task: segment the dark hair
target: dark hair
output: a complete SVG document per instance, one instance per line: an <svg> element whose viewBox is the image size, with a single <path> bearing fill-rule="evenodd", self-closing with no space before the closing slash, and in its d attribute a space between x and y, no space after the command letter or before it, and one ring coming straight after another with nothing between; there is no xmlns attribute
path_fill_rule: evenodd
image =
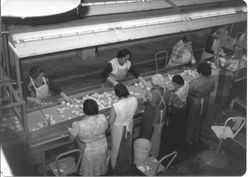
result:
<svg viewBox="0 0 250 177"><path fill-rule="evenodd" d="M190 42L191 40L191 36L184 36L182 39L183 42L186 43Z"/></svg>
<svg viewBox="0 0 250 177"><path fill-rule="evenodd" d="M124 84L120 83L116 85L115 84L115 88L114 86L116 96L118 96L120 98L127 98L129 95L128 89L127 88Z"/></svg>
<svg viewBox="0 0 250 177"><path fill-rule="evenodd" d="M98 105L97 102L92 99L88 99L84 101L83 106L83 112L87 115L97 115L99 111L98 109Z"/></svg>
<svg viewBox="0 0 250 177"><path fill-rule="evenodd" d="M184 80L182 76L180 75L175 75L172 79L172 81L180 85L184 85Z"/></svg>
<svg viewBox="0 0 250 177"><path fill-rule="evenodd" d="M130 51L126 49L123 49L119 51L117 55L117 58L121 58L126 56L129 55L131 59L131 52ZM129 58L129 60L130 60L130 59Z"/></svg>
<svg viewBox="0 0 250 177"><path fill-rule="evenodd" d="M30 71L30 76L34 79L36 79L39 75L40 73L44 72L41 68L40 66L36 65L32 67Z"/></svg>
<svg viewBox="0 0 250 177"><path fill-rule="evenodd" d="M208 75L209 77L212 71L212 69L210 65L211 64L205 63L207 62L203 62L199 64L197 68L197 72L203 75L204 76L208 77Z"/></svg>

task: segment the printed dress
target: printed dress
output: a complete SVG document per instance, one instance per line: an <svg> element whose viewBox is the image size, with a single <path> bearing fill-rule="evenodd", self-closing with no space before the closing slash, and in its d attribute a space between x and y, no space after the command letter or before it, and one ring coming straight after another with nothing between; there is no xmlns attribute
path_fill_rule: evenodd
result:
<svg viewBox="0 0 250 177"><path fill-rule="evenodd" d="M105 116L102 114L98 114L100 115L90 116L78 122L74 122L72 126L72 133L74 136L78 136L78 143L80 148L83 152L83 157L80 170L80 175L86 176L101 175L105 175L107 171L107 150L108 146L107 141L105 134L105 132L108 126L108 123Z"/></svg>

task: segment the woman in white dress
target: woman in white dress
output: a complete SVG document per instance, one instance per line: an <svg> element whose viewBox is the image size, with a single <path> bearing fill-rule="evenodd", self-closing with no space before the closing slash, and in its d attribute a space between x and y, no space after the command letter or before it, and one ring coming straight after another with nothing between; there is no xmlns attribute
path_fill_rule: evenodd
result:
<svg viewBox="0 0 250 177"><path fill-rule="evenodd" d="M115 93L119 100L117 103L113 104L108 121L111 126L111 166L115 175L126 175L132 162L132 156L131 151L132 145L133 123L133 118L135 113L137 109L138 103L136 97L130 96L128 90L124 84L120 83L115 86Z"/></svg>

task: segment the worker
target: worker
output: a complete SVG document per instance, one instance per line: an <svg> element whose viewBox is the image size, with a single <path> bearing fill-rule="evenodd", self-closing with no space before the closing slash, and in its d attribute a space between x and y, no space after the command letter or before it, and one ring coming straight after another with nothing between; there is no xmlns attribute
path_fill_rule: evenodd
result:
<svg viewBox="0 0 250 177"><path fill-rule="evenodd" d="M133 65L131 63L131 54L129 50L125 49L118 51L117 57L114 58L109 61L104 70L102 76L103 74L103 78L102 82L104 83L106 80L110 82L114 86L118 84L119 82L124 81L129 71L130 75L131 74L141 82L147 88L151 87L149 85L140 75L135 69Z"/></svg>
<svg viewBox="0 0 250 177"><path fill-rule="evenodd" d="M184 139L184 135L187 123L186 118L186 100L188 95L189 87L188 83L184 81L183 77L180 75L175 75L172 79L172 84L174 88L171 92L171 96L168 103L167 113L168 119L168 124L165 124L163 128L162 138L161 151L161 157L173 151L179 150L182 144Z"/></svg>
<svg viewBox="0 0 250 177"><path fill-rule="evenodd" d="M191 144L196 143L199 141L202 124L206 114L207 110L209 95L211 91L212 91L214 87L214 83L212 79L210 78L211 72L211 67L207 62L203 62L199 64L197 68L197 72L199 73L199 77L194 79L189 82L189 94L187 104L187 111L188 109L187 117L188 125L187 123L186 138L187 143Z"/></svg>
<svg viewBox="0 0 250 177"><path fill-rule="evenodd" d="M215 123L218 124L222 122L223 122L222 114L223 108L224 110L228 104L229 106L229 95L234 79L234 75L232 71L227 68L229 64L229 62L224 58L221 57L218 59L219 61L218 69L213 69L212 72L211 76L214 81L214 88L212 92L210 94L208 108L207 114L202 128L202 134L204 138L208 138L212 136L213 134L211 130L211 126Z"/></svg>
<svg viewBox="0 0 250 177"><path fill-rule="evenodd" d="M60 87L51 80L46 77L44 72L41 68L40 66L36 65L32 67L30 71L29 77L27 80L27 84L24 84L24 96L28 101L33 102L37 104L41 104L42 100L52 95L61 95L64 100L68 102L73 102L73 100L64 93Z"/></svg>
<svg viewBox="0 0 250 177"><path fill-rule="evenodd" d="M247 34L245 33L237 33L241 35L238 35L234 46L234 54L236 57L240 57L242 55L242 51L245 50L246 50L247 40Z"/></svg>
<svg viewBox="0 0 250 177"><path fill-rule="evenodd" d="M151 77L152 86L151 90L146 92L146 93L144 97L145 104L144 102L145 107L144 111L140 135L141 138L145 138L151 141L152 143L152 147L151 154L157 157L159 153L161 136L161 130L166 121L166 108L170 97L170 93L166 86L164 77L160 74L156 74Z"/></svg>
<svg viewBox="0 0 250 177"><path fill-rule="evenodd" d="M81 165L80 170L80 175L85 176L96 176L105 175L108 167L107 162L107 155L108 145L105 133L108 126L108 123L106 118L103 114L99 114L98 106L95 100L90 99L86 99L83 104L83 111L86 116L82 120L72 123L72 128L70 131L73 138L78 138L78 145L82 152L83 156Z"/></svg>
<svg viewBox="0 0 250 177"><path fill-rule="evenodd" d="M167 66L169 68L181 65L187 64L191 62L191 64L195 64L196 62L195 58L194 57L192 46L191 37L189 36L184 36L178 43L174 45L171 56L169 62Z"/></svg>
<svg viewBox="0 0 250 177"><path fill-rule="evenodd" d="M202 53L201 60L207 59L211 58L214 59L214 56L225 56L225 54L222 48L221 47L221 42L223 38L227 33L225 29L223 28L218 28L220 29L214 28L209 35L206 41L205 46Z"/></svg>
<svg viewBox="0 0 250 177"><path fill-rule="evenodd" d="M138 103L137 98L130 96L127 88L124 84L120 83L114 86L116 96L118 97L118 102L114 103L112 107L110 112L110 116L108 119L109 124L111 127L111 166L113 170L114 175L121 176L127 175L127 173L132 163L132 152L131 154L132 146L133 124L134 120L133 119L135 113L137 109Z"/></svg>

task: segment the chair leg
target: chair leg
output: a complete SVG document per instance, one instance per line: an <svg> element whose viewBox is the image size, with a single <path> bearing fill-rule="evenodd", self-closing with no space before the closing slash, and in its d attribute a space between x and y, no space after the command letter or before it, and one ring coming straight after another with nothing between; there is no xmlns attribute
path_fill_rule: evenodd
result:
<svg viewBox="0 0 250 177"><path fill-rule="evenodd" d="M165 69L166 69L168 62L168 56L165 61L164 68Z"/></svg>
<svg viewBox="0 0 250 177"><path fill-rule="evenodd" d="M157 74L158 72L158 62L156 57L155 59L156 71Z"/></svg>
<svg viewBox="0 0 250 177"><path fill-rule="evenodd" d="M217 146L215 155L217 156L219 153L220 149L222 145L223 139L220 139L218 146Z"/></svg>

